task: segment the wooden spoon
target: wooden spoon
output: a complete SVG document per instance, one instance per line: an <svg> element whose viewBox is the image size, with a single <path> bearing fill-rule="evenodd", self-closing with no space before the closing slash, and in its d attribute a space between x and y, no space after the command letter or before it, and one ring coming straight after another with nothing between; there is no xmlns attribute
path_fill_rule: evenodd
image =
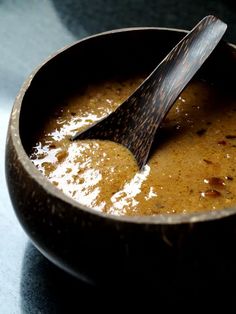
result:
<svg viewBox="0 0 236 314"><path fill-rule="evenodd" d="M227 26L224 22L213 16L206 16L177 44L165 58L144 81L128 99L124 102L113 112L109 115L93 125L86 130L78 133L71 140L82 139L99 139L115 141L127 147L134 155L140 168L146 164L156 131L179 95L219 42L226 30Z"/></svg>

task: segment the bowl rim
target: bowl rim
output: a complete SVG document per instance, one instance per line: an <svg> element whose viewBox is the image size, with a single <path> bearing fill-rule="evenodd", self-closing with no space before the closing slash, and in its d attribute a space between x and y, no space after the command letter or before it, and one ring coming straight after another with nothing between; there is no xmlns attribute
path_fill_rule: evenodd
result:
<svg viewBox="0 0 236 314"><path fill-rule="evenodd" d="M55 197L68 204L77 211L81 210L93 215L106 219L117 221L124 223L159 225L167 225L204 222L227 217L236 214L236 208L226 208L213 211L187 213L171 214L161 214L146 216L118 216L97 211L82 204L68 196L52 184L34 165L27 154L22 144L19 128L20 122L20 116L22 103L26 92L30 86L32 81L39 71L43 67L56 56L70 48L72 48L85 41L87 41L97 37L101 37L112 34L118 33L138 31L159 31L176 32L185 34L189 31L183 29L163 27L129 27L127 28L119 28L87 36L69 45L67 45L53 53L34 69L24 82L15 99L10 118L8 129L7 142L8 142L10 136L11 138L19 161L29 176L33 178L46 193L53 197ZM236 50L236 45L230 43L226 43L229 45Z"/></svg>

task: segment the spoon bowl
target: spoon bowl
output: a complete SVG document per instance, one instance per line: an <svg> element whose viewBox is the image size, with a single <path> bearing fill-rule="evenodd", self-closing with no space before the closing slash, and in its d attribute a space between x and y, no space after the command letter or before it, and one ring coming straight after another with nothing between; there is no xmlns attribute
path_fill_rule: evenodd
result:
<svg viewBox="0 0 236 314"><path fill-rule="evenodd" d="M65 96L73 94L74 90L93 80L109 78L115 75L135 75L137 69L149 73L186 34L186 31L156 28L135 28L107 32L80 41L56 54L35 70L25 82L16 98L9 125L6 149L6 173L10 196L17 216L24 229L36 247L51 261L68 272L88 282L100 284L136 281L138 285L145 281L157 283L168 283L175 279L178 287L182 285L190 286L213 278L231 278L235 272L236 254L235 246L236 240L236 208L224 209L213 212L137 217L119 217L97 212L71 199L50 183L35 167L29 157L34 134L57 104L62 102ZM222 42L208 59L197 75L204 79L208 79L230 93L235 93L234 80L236 68L236 47Z"/></svg>

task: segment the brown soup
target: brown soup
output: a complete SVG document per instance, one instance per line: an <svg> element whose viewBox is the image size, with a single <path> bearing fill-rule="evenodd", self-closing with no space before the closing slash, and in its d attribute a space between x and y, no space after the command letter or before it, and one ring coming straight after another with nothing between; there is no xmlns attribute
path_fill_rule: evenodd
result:
<svg viewBox="0 0 236 314"><path fill-rule="evenodd" d="M131 153L123 146L109 141L87 140L72 142L70 139L76 132L85 128L117 108L135 89L142 81L141 77L123 80L113 80L89 86L86 90L67 99L67 106L59 106L54 115L50 117L36 139L30 158L37 168L56 186L66 194L80 203L96 210L115 215L148 215L182 213L221 209L231 207L236 204L236 100L230 99L212 85L200 80L193 81L182 93L166 119L157 135L149 161L142 171L139 171L135 160Z"/></svg>

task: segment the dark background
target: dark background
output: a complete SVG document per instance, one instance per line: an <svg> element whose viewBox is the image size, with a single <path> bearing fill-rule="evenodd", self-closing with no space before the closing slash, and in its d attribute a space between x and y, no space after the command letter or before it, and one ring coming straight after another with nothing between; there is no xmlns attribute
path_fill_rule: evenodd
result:
<svg viewBox="0 0 236 314"><path fill-rule="evenodd" d="M207 280L197 285L192 282L191 286L184 287L178 281L167 284L157 283L153 288L145 285L137 287L119 287L113 286L101 288L89 286L72 278L48 262L30 243L15 217L9 198L5 181L4 166L4 150L6 133L9 116L16 95L23 81L38 64L56 50L85 36L102 31L118 28L133 26L158 26L173 27L189 29L205 15L214 14L223 19L228 25L228 30L225 38L236 43L236 7L235 0L130 0L64 0L0 0L0 153L0 313L78 313L92 309L99 312L118 310L127 311L131 309L135 311L144 305L146 313L151 306L157 314L163 306L167 309L177 310L188 309L190 314L198 309L202 311L222 308L225 313L236 312L235 305L235 278L217 282L217 275L211 283ZM110 306L108 300L112 302Z"/></svg>

